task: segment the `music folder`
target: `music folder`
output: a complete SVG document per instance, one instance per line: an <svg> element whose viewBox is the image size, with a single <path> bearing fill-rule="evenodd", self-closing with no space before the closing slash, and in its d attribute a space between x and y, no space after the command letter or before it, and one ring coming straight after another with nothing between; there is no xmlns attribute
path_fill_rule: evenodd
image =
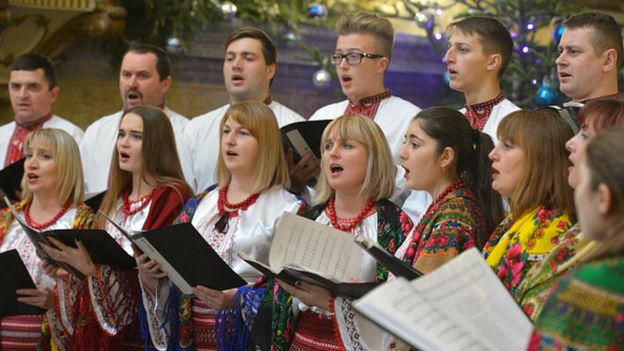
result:
<svg viewBox="0 0 624 351"><path fill-rule="evenodd" d="M24 164L25 158L23 158L0 170L0 189L2 189L8 198L13 201L19 201L20 197L19 195L21 191L21 183L24 173Z"/></svg>
<svg viewBox="0 0 624 351"><path fill-rule="evenodd" d="M20 315L36 315L44 313L44 309L17 301L18 296L16 292L17 289L35 289L36 287L26 267L17 250L13 249L0 254L0 267L4 267L0 271L0 317L4 317Z"/></svg>
<svg viewBox="0 0 624 351"><path fill-rule="evenodd" d="M100 211L103 216L135 245L151 259L159 263L162 270L167 274L169 279L185 294L192 294L192 288L199 285L216 290L225 290L242 286L248 283L236 273L212 248L191 223L183 223L151 230L134 232L128 232Z"/></svg>

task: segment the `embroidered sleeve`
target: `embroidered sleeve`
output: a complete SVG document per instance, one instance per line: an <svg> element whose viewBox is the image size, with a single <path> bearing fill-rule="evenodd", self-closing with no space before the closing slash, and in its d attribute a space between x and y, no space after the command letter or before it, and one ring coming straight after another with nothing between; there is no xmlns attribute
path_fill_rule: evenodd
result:
<svg viewBox="0 0 624 351"><path fill-rule="evenodd" d="M96 267L96 274L87 278L92 307L99 325L102 330L109 335L113 336L118 334L121 330L135 320L138 312L139 287L138 278L136 271L130 270L115 270L108 266L104 265L100 265Z"/></svg>
<svg viewBox="0 0 624 351"><path fill-rule="evenodd" d="M153 296L145 292L145 289L141 289L142 293L142 300L145 311L148 330L154 347L158 350L166 350L171 333L170 323L165 324L166 314L165 307L168 301L170 289L174 288L167 279L161 279L158 282Z"/></svg>
<svg viewBox="0 0 624 351"><path fill-rule="evenodd" d="M52 338L60 350L68 349L69 345L69 341L74 332L78 316L78 298L85 287L85 281L77 279L70 275L56 279L56 285L54 289L54 307L48 310L46 316L49 325Z"/></svg>
<svg viewBox="0 0 624 351"><path fill-rule="evenodd" d="M388 350L393 340L392 336L381 329L365 318L355 312L352 307L352 300L340 297L336 297L333 304L329 309L334 313L333 324L333 328L338 338L338 342L342 344L342 349L351 350Z"/></svg>

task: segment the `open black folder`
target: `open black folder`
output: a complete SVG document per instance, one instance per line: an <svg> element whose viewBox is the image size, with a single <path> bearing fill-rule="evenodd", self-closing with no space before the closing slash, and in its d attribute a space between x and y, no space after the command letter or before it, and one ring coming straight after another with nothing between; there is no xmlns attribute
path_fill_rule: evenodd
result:
<svg viewBox="0 0 624 351"><path fill-rule="evenodd" d="M297 281L303 281L323 287L340 296L355 298L359 298L380 284L379 282L363 282L359 277L363 254L361 249L354 243L352 237L331 227L291 213L284 213L278 221L270 250L268 264L253 259L241 251L238 255L253 267L268 277L276 277L292 285Z"/></svg>
<svg viewBox="0 0 624 351"><path fill-rule="evenodd" d="M415 269L390 253L384 249L377 243L360 235L359 235L354 238L355 242L359 245L382 265L386 267L391 273L398 277L403 277L410 281L417 278L421 277L423 273Z"/></svg>
<svg viewBox="0 0 624 351"><path fill-rule="evenodd" d="M15 291L18 289L35 289L36 287L17 250L13 249L0 254L0 267L4 267L0 271L0 317L14 316L19 315L35 315L44 313L46 311L38 307L19 302L17 300L18 296Z"/></svg>
<svg viewBox="0 0 624 351"><path fill-rule="evenodd" d="M292 147L295 152L293 161L296 163L308 152L313 152L316 158L320 159L321 157L320 148L322 134L325 128L332 120L319 120L317 121L303 121L289 124L279 129L281 130L283 143L285 151Z"/></svg>
<svg viewBox="0 0 624 351"><path fill-rule="evenodd" d="M294 286L297 281L302 281L326 288L337 296L341 296L358 299L381 284L380 282L366 282L354 283L336 282L321 275L307 270L303 268L289 267L283 267L279 272L275 272L269 267L259 262L252 259L241 251L237 254L249 264L264 275L270 278L276 278Z"/></svg>
<svg viewBox="0 0 624 351"><path fill-rule="evenodd" d="M19 201L19 194L21 191L21 182L23 177L24 171L24 163L25 159L23 158L0 170L0 189L2 189L8 198L13 201ZM4 207L3 205L0 205L0 209Z"/></svg>
<svg viewBox="0 0 624 351"><path fill-rule="evenodd" d="M203 238L190 222L156 229L129 233L108 217L100 212L104 217L124 235L140 250L146 254L153 260L159 263L163 271L167 274L169 279L185 294L192 294L192 287L200 285L217 290L224 290L239 287L248 283L231 269Z"/></svg>
<svg viewBox="0 0 624 351"><path fill-rule="evenodd" d="M9 203L7 197L5 200L17 221L33 244L40 259L45 260L62 268L79 278L83 278L85 275L70 265L56 260L42 249L42 244L55 248L57 247L47 238L52 237L71 247L76 247L76 240L80 240L84 245L91 257L93 262L97 264L104 264L124 268L135 268L136 264L133 258L127 253L123 249L105 230L93 229L55 229L44 231L39 231L29 226L24 220Z"/></svg>

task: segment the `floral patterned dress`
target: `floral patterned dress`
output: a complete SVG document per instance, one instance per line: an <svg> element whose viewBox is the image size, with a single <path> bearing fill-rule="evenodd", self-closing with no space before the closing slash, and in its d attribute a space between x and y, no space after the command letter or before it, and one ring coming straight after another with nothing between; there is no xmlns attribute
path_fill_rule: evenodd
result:
<svg viewBox="0 0 624 351"><path fill-rule="evenodd" d="M496 229L483 249L487 263L492 267L505 286L513 294L518 286L532 266L543 259L559 242L561 237L572 225L571 217L567 212L555 209L547 209L543 207L539 207L514 220L511 212Z"/></svg>

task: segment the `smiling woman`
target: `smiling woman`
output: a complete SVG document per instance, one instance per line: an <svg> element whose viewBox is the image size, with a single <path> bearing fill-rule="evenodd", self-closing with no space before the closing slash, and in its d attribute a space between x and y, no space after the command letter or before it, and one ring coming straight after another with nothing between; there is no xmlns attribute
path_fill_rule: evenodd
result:
<svg viewBox="0 0 624 351"><path fill-rule="evenodd" d="M93 221L93 215L89 207L83 204L84 187L78 146L72 137L64 131L56 129L41 129L28 135L24 143L24 148L26 156L24 177L22 183L25 194L24 200L14 205L18 215L23 215L26 222L32 227L39 230L79 228L89 227ZM52 308L58 299L53 278L56 274L58 268L44 264L36 254L34 246L7 208L0 212L0 252L17 249L38 289L29 289L19 290L20 301L48 309ZM40 340L42 315L7 317L0 319L0 349L5 350L23 349L35 350ZM43 339L45 344L50 340Z"/></svg>

